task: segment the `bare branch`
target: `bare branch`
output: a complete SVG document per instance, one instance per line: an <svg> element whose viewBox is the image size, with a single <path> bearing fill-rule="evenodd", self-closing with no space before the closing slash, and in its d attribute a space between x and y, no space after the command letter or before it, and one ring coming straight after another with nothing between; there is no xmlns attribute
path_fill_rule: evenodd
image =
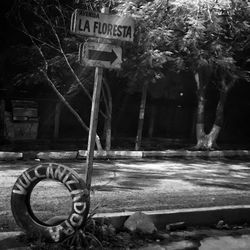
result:
<svg viewBox="0 0 250 250"><path fill-rule="evenodd" d="M49 17L47 15L46 11L42 8L44 13L48 19L48 23L49 23L55 37L58 43L60 53L61 53L64 58L65 61L72 74L77 82L81 87L82 88L89 99L92 100L92 99L88 91L83 85L78 77L75 73L75 72L69 62L68 59L65 54L62 47L60 39L53 25L49 19Z"/></svg>
<svg viewBox="0 0 250 250"><path fill-rule="evenodd" d="M45 22L45 23L49 25L55 37L58 44L58 48L51 45L45 42L43 43L61 53L69 69L76 81L82 89L87 96L90 101L92 100L92 98L89 92L82 83L72 67L62 47L61 41L55 28L48 15L47 14L46 9L45 11L44 7L41 7L41 9L45 17L38 15L37 16ZM105 118L106 116L103 111L100 110L100 114ZM32 38L38 40L36 37L34 37ZM40 40L42 43L43 41ZM29 33L28 35L30 35Z"/></svg>
<svg viewBox="0 0 250 250"><path fill-rule="evenodd" d="M64 26L64 30L65 36L67 32L66 31L66 23L65 18L63 14L61 5L59 0L57 0L58 6L56 6L56 8L59 12L61 15L61 17L63 21Z"/></svg>
<svg viewBox="0 0 250 250"><path fill-rule="evenodd" d="M23 30L24 29L27 34L30 38L33 44L37 49L39 52L39 53L43 59L44 63L44 69L40 68L40 71L43 75L52 88L55 92L59 98L66 106L70 111L76 118L84 129L88 132L89 130L88 126L85 124L80 116L72 107L59 91L57 89L53 82L49 77L47 73L49 65L41 48L42 47L39 47L35 41L35 40L28 31L26 27L22 21ZM98 150L102 150L102 149L99 137L97 134L95 139Z"/></svg>
<svg viewBox="0 0 250 250"><path fill-rule="evenodd" d="M84 129L87 131L89 131L89 130L88 126L84 123L80 116L72 107L59 91L57 89L50 78L48 76L47 72L41 69L40 71L41 71L48 82L53 89L56 93L59 98L66 106L70 111L76 118Z"/></svg>

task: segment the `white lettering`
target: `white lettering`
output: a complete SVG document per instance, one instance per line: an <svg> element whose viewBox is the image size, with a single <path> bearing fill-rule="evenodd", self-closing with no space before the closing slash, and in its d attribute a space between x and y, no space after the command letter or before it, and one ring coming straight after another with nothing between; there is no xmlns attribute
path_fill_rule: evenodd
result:
<svg viewBox="0 0 250 250"><path fill-rule="evenodd" d="M35 175L39 178L47 177L46 176L46 174L41 174L37 171L39 171L39 169L43 169L43 167L44 166L40 165L36 167L34 171L35 171Z"/></svg>
<svg viewBox="0 0 250 250"><path fill-rule="evenodd" d="M71 177L75 180L68 180L65 184L68 188L69 190L73 189L70 187L70 184L77 184L78 182L78 181L72 173Z"/></svg>
<svg viewBox="0 0 250 250"><path fill-rule="evenodd" d="M75 202L81 200L81 199L83 195L82 194L82 190L81 193L77 193L75 197L73 198L73 202ZM77 189L76 191L78 191ZM79 191L80 191L80 190L79 189Z"/></svg>
<svg viewBox="0 0 250 250"><path fill-rule="evenodd" d="M26 175L30 182L36 181L35 180L39 177L36 176L34 171L32 172L30 171L28 172L23 173ZM33 173L34 176L32 177L31 178L31 173Z"/></svg>
<svg viewBox="0 0 250 250"><path fill-rule="evenodd" d="M62 166L61 166L57 167L57 168L54 173L54 178L60 181L61 181L67 170L67 169Z"/></svg>
<svg viewBox="0 0 250 250"><path fill-rule="evenodd" d="M70 171L63 179L62 182L65 184L69 177L70 177L71 173Z"/></svg>
<svg viewBox="0 0 250 250"><path fill-rule="evenodd" d="M81 215L74 213L70 216L70 217L69 219L72 226L75 227L80 226L83 220L83 217Z"/></svg>
<svg viewBox="0 0 250 250"><path fill-rule="evenodd" d="M73 204L73 208L76 213L81 214L85 211L86 207L86 203L84 202L76 202Z"/></svg>
<svg viewBox="0 0 250 250"><path fill-rule="evenodd" d="M26 189L18 183L16 183L14 187L15 188L19 188L17 189L13 189L13 191L11 192L22 195L26 195L27 193Z"/></svg>
<svg viewBox="0 0 250 250"><path fill-rule="evenodd" d="M25 174L24 175L23 173L19 179L20 184L25 188L29 187L30 183L29 179L27 178ZM20 178L22 177L23 177L24 181Z"/></svg>
<svg viewBox="0 0 250 250"><path fill-rule="evenodd" d="M46 178L51 179L49 178L53 179L55 178L54 175L53 169L52 165L50 165L47 167L46 174Z"/></svg>
<svg viewBox="0 0 250 250"><path fill-rule="evenodd" d="M63 225L63 231L66 235L70 235L74 233L75 230L74 229L67 220L66 222L65 220L65 225Z"/></svg>

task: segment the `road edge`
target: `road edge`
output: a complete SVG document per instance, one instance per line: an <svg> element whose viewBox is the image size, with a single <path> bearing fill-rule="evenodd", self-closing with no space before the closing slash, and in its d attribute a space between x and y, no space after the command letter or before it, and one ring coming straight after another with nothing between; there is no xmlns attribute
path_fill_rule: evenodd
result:
<svg viewBox="0 0 250 250"><path fill-rule="evenodd" d="M200 151L178 150L151 151L114 151L116 150L106 151L94 151L94 159L136 159L149 158L180 157L191 158L195 157L208 158L215 158L238 157L250 157L250 150L234 150ZM0 151L0 160L27 160L31 159L48 160L67 160L86 159L87 151L85 150L79 150L77 151L59 151L37 152L33 151L25 152L8 152Z"/></svg>
<svg viewBox="0 0 250 250"><path fill-rule="evenodd" d="M226 223L232 225L242 225L245 223L250 223L250 216L249 218L250 210L250 205L240 205L236 206L228 206L208 207L200 208L178 209L166 210L146 211L142 211L150 217L155 224L156 227L160 230L165 229L165 225L178 222L184 222L188 226L202 226L211 227L217 225L218 221L222 220ZM95 218L99 220L107 219L115 228L121 228L126 220L134 212L123 212L119 213L101 213L96 215Z"/></svg>
<svg viewBox="0 0 250 250"><path fill-rule="evenodd" d="M242 225L246 223L250 223L250 205L241 205L239 206L230 206L210 207L198 208L180 209L164 210L146 211L142 211L150 217L155 224L158 230L163 230L168 224L180 222L184 222L186 226L213 227L221 220L230 225ZM7 249L13 249L18 250L27 249L23 242L18 241L18 236L24 233L20 231L16 231L14 232L0 232L0 245L4 245ZM96 214L94 217L97 220L103 222L107 220L117 229L122 228L124 223L129 216L135 212L127 212L105 213Z"/></svg>

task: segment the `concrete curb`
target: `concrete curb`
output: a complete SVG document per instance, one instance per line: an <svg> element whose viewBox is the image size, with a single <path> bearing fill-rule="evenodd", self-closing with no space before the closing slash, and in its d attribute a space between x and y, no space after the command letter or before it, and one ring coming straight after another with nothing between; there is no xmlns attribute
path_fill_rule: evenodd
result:
<svg viewBox="0 0 250 250"><path fill-rule="evenodd" d="M110 150L112 151L94 151L94 159L135 159L150 158L157 157L155 158L168 157L180 157L193 158L197 157L212 158L238 157L250 157L250 150L234 150L212 151L200 151L178 150L152 151L116 151ZM85 159L87 155L87 150L80 150L78 151L67 151L35 152L0 152L0 160L11 160L30 159L53 160L64 160Z"/></svg>
<svg viewBox="0 0 250 250"><path fill-rule="evenodd" d="M94 157L97 158L142 158L143 156L143 151L99 151L94 151ZM79 150L78 153L78 157L81 158L86 158L87 154L87 151L85 150Z"/></svg>
<svg viewBox="0 0 250 250"><path fill-rule="evenodd" d="M213 158L236 157L250 157L250 150L235 150L213 151L199 151L177 150L153 151L119 151L94 151L94 159L126 159L130 158L139 159L143 158L164 157L201 157ZM40 152L35 156L39 159L81 159L85 159L87 155L87 150L78 150L80 151L50 152Z"/></svg>
<svg viewBox="0 0 250 250"><path fill-rule="evenodd" d="M232 157L237 156L241 157L246 156L250 156L250 150L228 150L218 151L220 150L214 151L198 151L180 150L168 150L164 151L143 151L143 157L190 157L202 157L215 158Z"/></svg>
<svg viewBox="0 0 250 250"><path fill-rule="evenodd" d="M16 231L17 232L1 232L0 235L0 249L3 250L27 250L27 245L23 242L19 242L21 241L17 238L24 233L20 232Z"/></svg>
<svg viewBox="0 0 250 250"><path fill-rule="evenodd" d="M166 225L169 224L179 222L184 222L188 226L213 226L217 224L221 220L225 221L225 223L232 225L241 225L245 223L250 223L250 216L249 218L250 210L250 205L246 205L244 206L232 206L210 207L201 208L181 209L168 210L146 211L142 211L150 217L154 223L156 227L160 230L165 229ZM115 228L122 228L124 223L130 215L131 215L135 212L124 212L120 213L104 213L98 214L94 217L99 220L107 219Z"/></svg>
<svg viewBox="0 0 250 250"><path fill-rule="evenodd" d="M65 151L61 152L39 152L36 156L37 159L47 160L52 159L60 159L58 160L63 159L61 160L66 159L76 159L78 154L76 151Z"/></svg>
<svg viewBox="0 0 250 250"><path fill-rule="evenodd" d="M151 218L158 230L162 230L165 229L167 224L179 222L184 222L188 226L213 226L217 224L221 220L230 225L241 225L245 223L250 223L250 219L249 215L250 211L250 204L245 206L234 206L212 207L201 208L183 209L168 210L148 211L142 211L146 214ZM23 244L23 243L19 242L17 237L23 233L19 232L2 232L0 235L0 243L1 249L8 250L12 249L21 250L26 249ZM122 212L120 213L101 213L94 216L97 220L102 221L108 220L115 228L122 228L124 223L129 216L135 212Z"/></svg>
<svg viewBox="0 0 250 250"><path fill-rule="evenodd" d="M18 160L23 158L23 153L11 152L5 152L1 151L0 154L0 160Z"/></svg>

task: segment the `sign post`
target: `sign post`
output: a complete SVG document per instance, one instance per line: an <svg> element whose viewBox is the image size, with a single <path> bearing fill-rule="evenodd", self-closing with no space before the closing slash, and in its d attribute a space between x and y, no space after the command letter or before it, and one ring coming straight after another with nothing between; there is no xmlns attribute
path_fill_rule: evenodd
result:
<svg viewBox="0 0 250 250"><path fill-rule="evenodd" d="M92 175L93 171L93 163L94 153L95 143L96 133L98 121L99 106L100 98L102 83L103 72L103 68L100 67L96 67L95 70L94 89L92 99L91 115L90 120L90 126L88 139L87 156L86 158L87 170L85 178L86 186L90 193L91 188ZM100 11L105 12L109 12L109 8L104 8ZM89 195L89 200L90 198L90 194Z"/></svg>
<svg viewBox="0 0 250 250"><path fill-rule="evenodd" d="M101 13L77 9L73 12L71 19L71 24L70 28L72 33L76 35L100 38L107 41L106 43L88 42L79 46L79 60L82 65L87 66L96 67L95 72L94 89L93 93L90 123L90 127L88 139L87 156L86 162L87 164L87 171L85 179L87 188L90 192L93 168L93 164L95 141L98 119L99 106L103 72L103 68L118 69L121 67L122 59L122 49L118 46L111 44L110 40L118 40L128 42L133 42L134 36L134 19L128 16L109 15L109 8L103 8Z"/></svg>
<svg viewBox="0 0 250 250"><path fill-rule="evenodd" d="M98 121L98 117L99 107L100 97L102 82L103 69L99 67L96 67L95 72L94 91L93 90L92 103L91 114L90 123L90 127L88 139L87 157L86 160L87 165L86 182L87 189L90 191L93 168L93 160L94 154L95 140Z"/></svg>

